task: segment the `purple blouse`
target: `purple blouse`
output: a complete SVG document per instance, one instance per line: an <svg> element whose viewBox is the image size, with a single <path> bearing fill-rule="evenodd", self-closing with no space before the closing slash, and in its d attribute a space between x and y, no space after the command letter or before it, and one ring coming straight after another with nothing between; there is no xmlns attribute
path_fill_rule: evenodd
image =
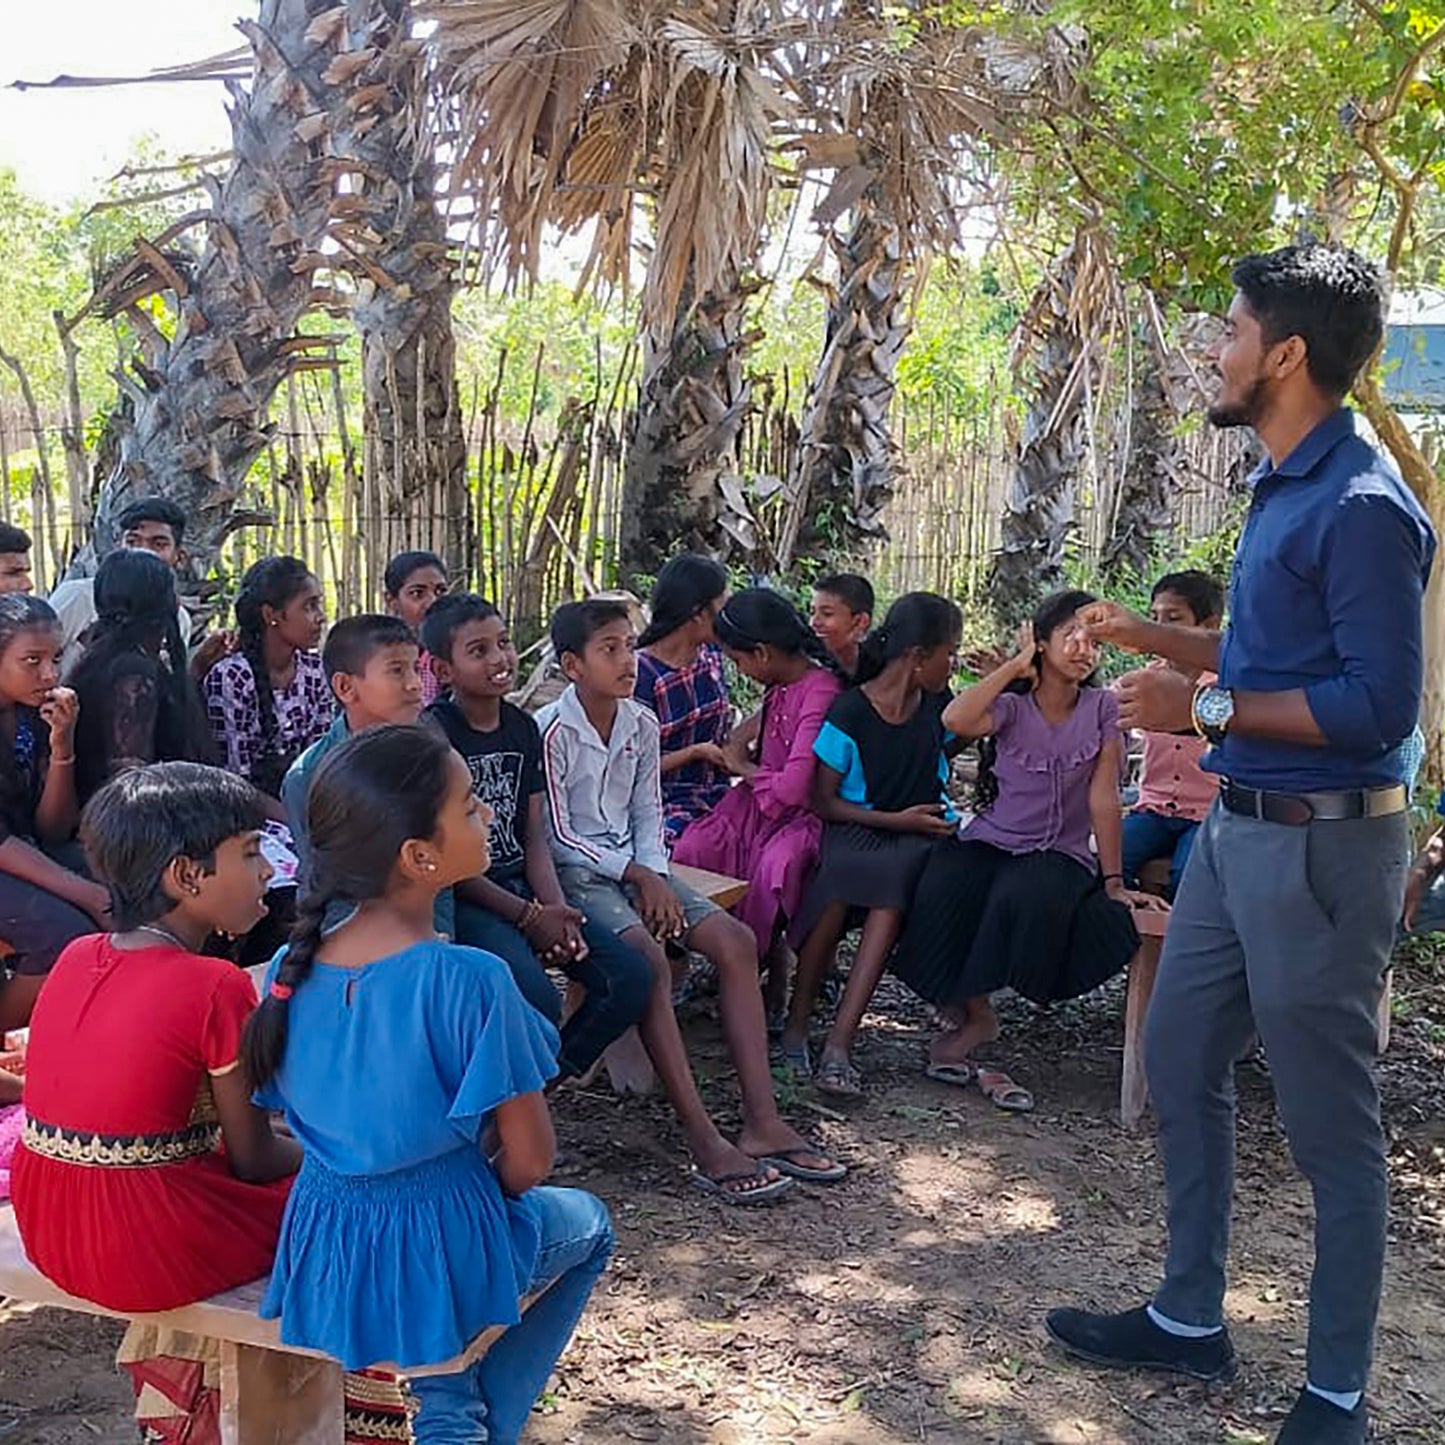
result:
<svg viewBox="0 0 1445 1445"><path fill-rule="evenodd" d="M1116 697L1106 688L1083 688L1072 714L1061 724L1051 725L1044 717L1032 695L1004 693L992 704L997 750L995 769L999 794L991 807L967 826L962 836L1016 854L1049 850L1061 852L1093 871L1097 863L1090 845L1092 826L1088 795L1096 761L1105 744L1121 738Z"/></svg>

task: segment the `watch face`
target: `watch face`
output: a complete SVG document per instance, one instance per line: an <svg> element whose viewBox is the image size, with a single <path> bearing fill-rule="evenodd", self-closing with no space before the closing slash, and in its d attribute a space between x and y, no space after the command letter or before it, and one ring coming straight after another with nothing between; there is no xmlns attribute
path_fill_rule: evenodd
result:
<svg viewBox="0 0 1445 1445"><path fill-rule="evenodd" d="M1233 716L1233 700L1228 691L1218 688L1209 688L1204 691L1198 701L1197 710L1200 720L1205 726L1218 728L1227 724Z"/></svg>

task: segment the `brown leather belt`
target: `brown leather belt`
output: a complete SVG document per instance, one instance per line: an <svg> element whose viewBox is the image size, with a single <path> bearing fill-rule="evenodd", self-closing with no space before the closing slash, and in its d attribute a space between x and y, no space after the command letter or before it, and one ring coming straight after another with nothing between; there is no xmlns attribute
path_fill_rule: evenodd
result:
<svg viewBox="0 0 1445 1445"><path fill-rule="evenodd" d="M1302 826L1314 821L1334 821L1388 816L1403 812L1408 806L1407 790L1401 785L1378 789L1362 789L1337 792L1290 794L1256 789L1224 778L1221 787L1221 801L1227 810L1237 815L1294 826Z"/></svg>

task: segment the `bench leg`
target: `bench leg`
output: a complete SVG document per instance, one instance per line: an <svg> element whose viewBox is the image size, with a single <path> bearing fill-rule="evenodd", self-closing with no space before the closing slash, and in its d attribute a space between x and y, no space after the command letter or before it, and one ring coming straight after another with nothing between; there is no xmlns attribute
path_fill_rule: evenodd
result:
<svg viewBox="0 0 1445 1445"><path fill-rule="evenodd" d="M1129 965L1120 1107L1121 1121L1125 1129L1134 1130L1142 1118L1148 1099L1143 1053L1144 1024L1155 983L1162 947L1162 937L1144 937L1137 955Z"/></svg>
<svg viewBox="0 0 1445 1445"><path fill-rule="evenodd" d="M344 1445L343 1371L338 1363L227 1342L222 1344L221 1371L221 1445Z"/></svg>
<svg viewBox="0 0 1445 1445"><path fill-rule="evenodd" d="M613 1088L617 1093L650 1094L656 1085L655 1071L637 1030L633 1028L628 1030L607 1049L603 1056Z"/></svg>

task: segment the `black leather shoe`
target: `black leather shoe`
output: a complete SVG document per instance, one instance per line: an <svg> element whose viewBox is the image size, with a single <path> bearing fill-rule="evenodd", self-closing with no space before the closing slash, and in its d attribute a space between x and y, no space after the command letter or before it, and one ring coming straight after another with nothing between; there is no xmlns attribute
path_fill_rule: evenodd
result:
<svg viewBox="0 0 1445 1445"><path fill-rule="evenodd" d="M1363 1398L1352 1411L1347 1411L1304 1388L1276 1438L1276 1445L1364 1445L1367 1439L1367 1414Z"/></svg>
<svg viewBox="0 0 1445 1445"><path fill-rule="evenodd" d="M1226 1329L1208 1337L1193 1339L1173 1335L1155 1325L1144 1306L1124 1313L1100 1314L1067 1308L1053 1310L1045 1317L1046 1332L1072 1356L1092 1363L1117 1368L1143 1369L1179 1374L1206 1382L1227 1381L1235 1375L1236 1362L1233 1348Z"/></svg>

